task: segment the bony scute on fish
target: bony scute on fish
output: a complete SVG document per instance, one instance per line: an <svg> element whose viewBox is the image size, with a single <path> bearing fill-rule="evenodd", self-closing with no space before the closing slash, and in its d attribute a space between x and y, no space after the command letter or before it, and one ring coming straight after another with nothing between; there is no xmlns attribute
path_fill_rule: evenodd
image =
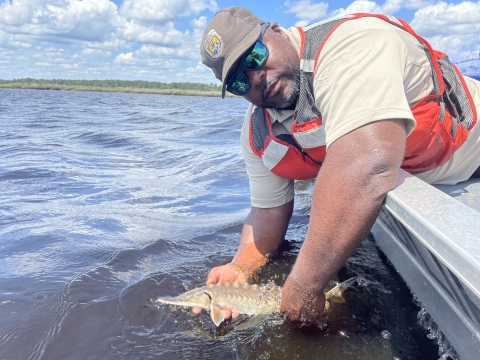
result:
<svg viewBox="0 0 480 360"><path fill-rule="evenodd" d="M227 312L221 308L225 308L243 314L250 315L271 314L280 312L280 308L282 289L281 287L271 284L260 286L256 284L238 283L218 283L205 286L188 291L176 297L166 298L158 298L158 302L167 304L190 307L197 307L206 310L210 310L211 318L217 327L226 317ZM339 284L325 294L326 298L326 312L334 304L344 303L343 293L348 288L357 280L357 276Z"/></svg>

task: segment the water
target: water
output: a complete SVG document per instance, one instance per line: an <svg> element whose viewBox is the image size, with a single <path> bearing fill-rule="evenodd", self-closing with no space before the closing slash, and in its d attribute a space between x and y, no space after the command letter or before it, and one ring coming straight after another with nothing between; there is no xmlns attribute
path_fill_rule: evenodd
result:
<svg viewBox="0 0 480 360"><path fill-rule="evenodd" d="M329 326L323 331L293 329L280 314L268 317L242 317L216 328L206 312L196 316L188 310L157 305L154 300L160 296L173 296L203 284L209 269L232 260L239 240L243 222L250 208L248 184L239 143L239 133L246 106L245 100L153 95L0 89L0 294L0 359L401 359L438 359L438 348L417 325L418 306L404 283L377 248L371 238L367 238L334 280L341 281L356 275L363 275L363 280L347 294L347 305L339 308L329 318ZM281 286L292 266L306 232L312 182L296 182L295 211L286 237L291 243L260 273L260 282L273 281Z"/></svg>
<svg viewBox="0 0 480 360"><path fill-rule="evenodd" d="M462 74L479 79L480 77L480 54L478 51L471 49L460 49L455 51L450 51L448 54L450 61L458 67Z"/></svg>

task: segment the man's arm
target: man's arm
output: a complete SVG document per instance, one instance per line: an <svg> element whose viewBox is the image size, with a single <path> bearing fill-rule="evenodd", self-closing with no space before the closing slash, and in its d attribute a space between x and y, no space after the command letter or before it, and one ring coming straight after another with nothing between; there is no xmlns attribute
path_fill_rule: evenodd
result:
<svg viewBox="0 0 480 360"><path fill-rule="evenodd" d="M282 295L282 310L291 320L311 322L323 313L325 302L323 291L328 282L332 278L369 233L388 191L394 187L405 149L406 136L404 120L386 120L368 124L357 129L336 140L329 148L325 161L317 178L313 193L310 219L308 231L294 267L285 284Z"/></svg>
<svg viewBox="0 0 480 360"><path fill-rule="evenodd" d="M243 228L240 244L236 254L230 263L212 269L208 275L206 283L210 284L228 282L238 282L243 283L255 276L259 269L267 263L270 254L274 253L278 248L284 239L293 210L293 199L284 205L272 208L262 208L252 207ZM228 308L223 309L227 311L226 318L229 318L231 314ZM202 309L194 307L193 311L198 314ZM232 313L233 317L237 317L239 313Z"/></svg>
<svg viewBox="0 0 480 360"><path fill-rule="evenodd" d="M276 251L285 237L289 221L291 217L293 209L293 200L286 204L272 208L262 208L252 207L244 225L240 244L237 252L231 263L221 266L212 269L207 277L207 284L221 282L243 282L255 276L258 270L268 262L268 256Z"/></svg>

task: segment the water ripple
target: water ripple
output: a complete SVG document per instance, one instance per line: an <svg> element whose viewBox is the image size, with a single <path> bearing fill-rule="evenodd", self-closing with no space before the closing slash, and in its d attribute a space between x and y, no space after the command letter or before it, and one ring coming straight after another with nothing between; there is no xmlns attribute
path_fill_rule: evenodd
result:
<svg viewBox="0 0 480 360"><path fill-rule="evenodd" d="M367 243L347 265L347 272L365 275L370 285L360 289L365 298L356 298L358 322L342 321L327 336L292 331L281 318L245 319L216 328L206 313L195 316L189 311L157 306L154 301L158 296L175 295L203 284L209 269L230 261L240 240L242 225L250 207L248 183L239 142L240 131L246 108L245 100L135 94L0 89L0 273L0 346L2 359L124 359L157 358L163 359L196 358L242 359L247 358L327 358L332 359L391 358L392 351L402 357L427 359L433 348L409 330L408 311L403 310L402 320L392 320L387 305L396 304L396 312L413 307L410 293L399 285L386 286L384 282L398 282L378 257L374 245ZM263 272L260 281L283 283L294 261L308 224L311 183L297 183L295 212L287 236L293 243L293 250L273 260ZM381 331L389 331L393 337L386 343ZM412 310L414 320L418 310Z"/></svg>

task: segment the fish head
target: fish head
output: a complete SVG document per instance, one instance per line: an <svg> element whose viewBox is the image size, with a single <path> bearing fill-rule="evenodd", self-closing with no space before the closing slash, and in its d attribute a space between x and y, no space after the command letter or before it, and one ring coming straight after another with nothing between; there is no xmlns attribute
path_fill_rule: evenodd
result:
<svg viewBox="0 0 480 360"><path fill-rule="evenodd" d="M211 297L207 292L203 291L191 291L193 292L188 292L184 294L183 293L182 299L181 299L183 303L178 305L180 305L194 307L199 307L204 309L208 309L210 306L211 301Z"/></svg>
<svg viewBox="0 0 480 360"><path fill-rule="evenodd" d="M166 298L161 298L157 299L158 302L168 304L180 306L193 307L198 307L206 310L210 308L211 299L210 295L200 289L193 289L195 290L188 291L176 297Z"/></svg>
<svg viewBox="0 0 480 360"><path fill-rule="evenodd" d="M210 313L211 318L217 327L225 320L227 316L227 312L223 309L222 309L214 298L213 299L214 294L207 291L203 291L203 293L207 296L209 300L208 301Z"/></svg>

